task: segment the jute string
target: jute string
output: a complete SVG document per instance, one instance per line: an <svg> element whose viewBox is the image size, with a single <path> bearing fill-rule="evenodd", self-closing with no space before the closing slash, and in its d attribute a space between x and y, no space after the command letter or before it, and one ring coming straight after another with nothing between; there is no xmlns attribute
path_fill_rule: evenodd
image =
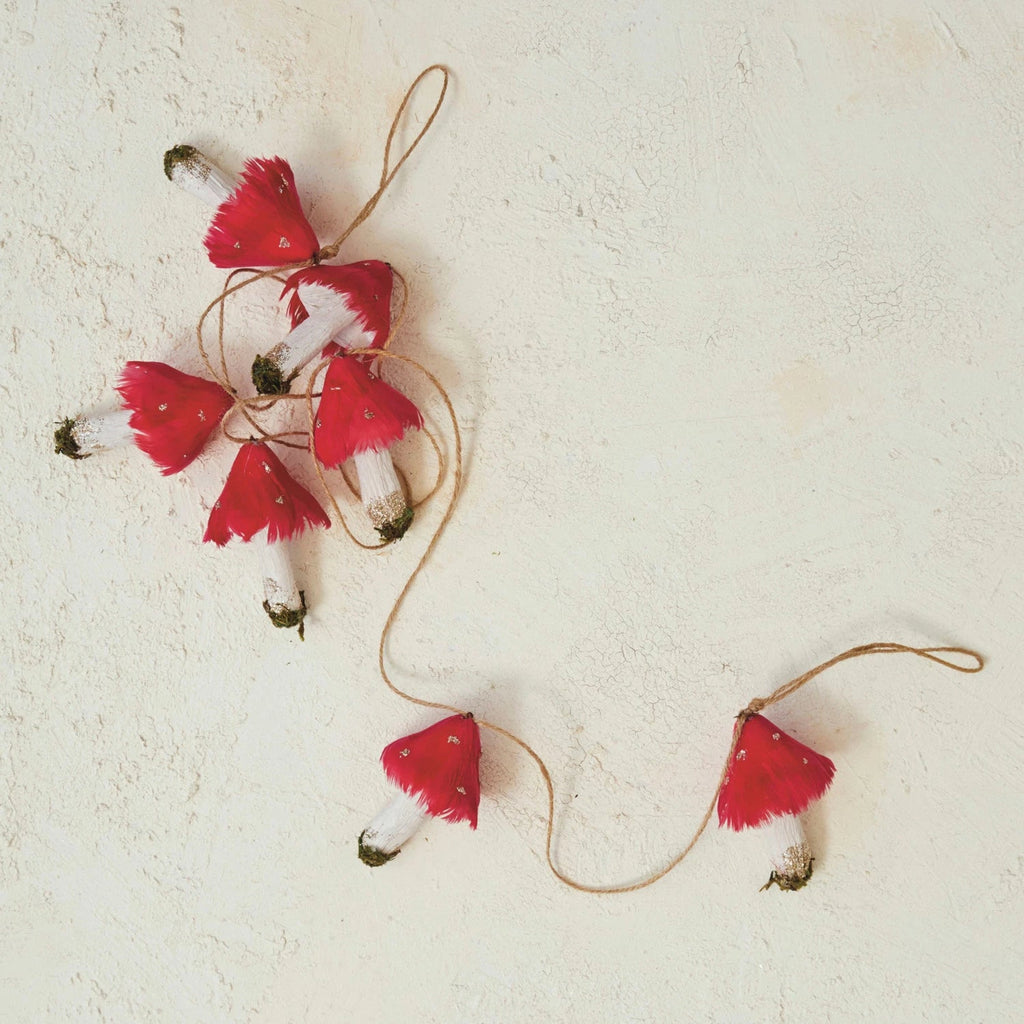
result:
<svg viewBox="0 0 1024 1024"><path fill-rule="evenodd" d="M233 397L234 404L223 424L224 435L240 444L251 440L231 433L226 425L234 415L241 415L260 436L260 440L309 450L322 488L349 538L363 549L378 550L386 544L366 544L353 535L325 479L323 465L316 453L314 439L316 383L331 361L325 358L313 369L303 393L242 398L230 381L224 347L225 300L262 279L284 280L282 274L335 258L351 233L369 218L393 179L431 127L445 99L449 81L449 70L435 63L419 74L407 91L389 128L378 187L336 241L321 249L312 259L268 270L247 268L231 271L220 294L202 312L196 330L198 349L209 374ZM416 696L398 687L387 673L386 643L404 602L453 517L463 484L463 448L460 428L451 398L439 380L419 362L389 350L391 341L404 317L409 293L407 282L395 271L403 286L401 308L382 347L353 350L348 355L399 360L425 377L441 399L449 419L453 436L452 486L446 507L424 550L394 602L381 631L378 649L378 666L383 682L395 695L416 705L456 714L467 714L466 709ZM531 758L540 772L547 794L545 860L553 875L568 887L586 894L612 894L633 892L654 884L675 869L691 852L710 822L741 734L736 728L712 796L689 842L667 864L638 881L620 885L593 885L574 880L556 865L552 851L555 817L555 791L550 771L541 756L526 740L496 723L477 718L477 724L515 744ZM872 654L913 654L960 673L977 673L984 667L984 657L971 649L951 646L918 648L893 642L877 642L850 648L778 687L766 697L751 699L737 717L741 722L790 696L819 675L844 661ZM390 159L395 137L415 90L433 71L441 74L443 80L436 103L420 131L392 168ZM304 401L309 425L307 431L267 432L253 414L267 411L280 401ZM218 312L218 364L214 364L203 341L203 325L215 308ZM438 440L426 432L438 461L437 479L429 492L413 504L422 505L442 487L447 466ZM970 665L958 664L940 655L960 655L975 662ZM348 488L358 497L358 490L343 473ZM249 275L241 282L233 283L236 275ZM288 440L295 436L304 436L302 443Z"/></svg>

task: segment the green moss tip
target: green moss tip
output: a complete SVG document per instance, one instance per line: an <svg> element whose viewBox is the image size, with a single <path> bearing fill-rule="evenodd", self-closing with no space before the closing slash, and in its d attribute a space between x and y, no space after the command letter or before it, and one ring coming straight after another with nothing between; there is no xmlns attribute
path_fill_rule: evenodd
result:
<svg viewBox="0 0 1024 1024"><path fill-rule="evenodd" d="M403 513L395 520L385 523L376 529L383 542L388 543L400 540L407 532L414 518L414 510L407 507Z"/></svg>
<svg viewBox="0 0 1024 1024"><path fill-rule="evenodd" d="M272 359L262 355L258 355L253 362L251 370L251 379L258 393L262 395L282 395L288 393L294 376L285 379L277 363Z"/></svg>
<svg viewBox="0 0 1024 1024"><path fill-rule="evenodd" d="M377 867L385 864L396 857L400 851L396 851L390 854L387 854L374 847L364 844L363 838L365 835L365 830L360 835L358 839L358 851L359 859L365 864L371 867Z"/></svg>
<svg viewBox="0 0 1024 1024"><path fill-rule="evenodd" d="M173 180L172 175L173 169L180 163L195 159L200 156L199 151L194 147L189 145L181 144L173 147L165 152L163 159L163 164L164 172L168 180Z"/></svg>
<svg viewBox="0 0 1024 1024"><path fill-rule="evenodd" d="M264 600L263 607L273 625L278 628L298 628L299 639L304 641L304 621L307 611L307 606L305 600L304 591L299 591L301 606L297 609L293 609L286 606L271 606L269 602Z"/></svg>
<svg viewBox="0 0 1024 1024"><path fill-rule="evenodd" d="M90 453L82 454L78 443L74 435L74 430L77 424L77 420L72 418L65 418L54 433L54 450L56 454L62 454L72 459L81 460L90 457Z"/></svg>
<svg viewBox="0 0 1024 1024"><path fill-rule="evenodd" d="M758 890L762 892L775 885L782 891L797 891L803 888L813 875L813 858L808 864L807 872L803 875L785 875L773 870L768 881Z"/></svg>

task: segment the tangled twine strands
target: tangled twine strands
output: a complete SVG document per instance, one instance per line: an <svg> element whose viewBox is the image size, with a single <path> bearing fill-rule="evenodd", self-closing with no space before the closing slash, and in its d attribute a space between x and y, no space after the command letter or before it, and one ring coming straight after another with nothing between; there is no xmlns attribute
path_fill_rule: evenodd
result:
<svg viewBox="0 0 1024 1024"><path fill-rule="evenodd" d="M233 416L241 414L264 442L274 442L293 449L313 451L313 433L312 420L308 431L288 431L269 433L253 416L253 412L266 412L282 401L308 401L321 395L312 386L321 371L331 360L327 359L318 364L304 393L240 397L230 383L225 389L234 397L234 404L222 422L221 429L225 437L237 444L246 444L249 438L232 434L226 427ZM388 348L403 324L407 312L410 290L405 277L395 267L390 266L391 274L401 285L400 304L380 349L359 350L374 357ZM202 324L214 306L219 307L218 328L218 342L224 379L228 380L224 344L224 297L235 290L224 290L205 310L199 325L200 350L209 371L216 375L202 345ZM275 274L265 274L250 267L233 271L227 278L228 286L234 274L247 273L255 275L242 285L271 277L284 284L287 280ZM361 547L377 550L388 544L367 545L359 543L345 524L345 531L351 539ZM342 467L342 475L348 488L358 499L359 495ZM439 482L427 495L411 507L416 507L436 492ZM328 496L334 502L330 492L318 468L318 474ZM302 443L285 440L289 437L304 437L308 439ZM427 433L440 459L440 453L435 439ZM311 265L308 261L298 266Z"/></svg>
<svg viewBox="0 0 1024 1024"><path fill-rule="evenodd" d="M253 268L240 268L228 275L224 288L205 308L199 318L196 328L197 348L207 371L233 399L238 397L238 391L233 385L226 367L223 343L224 313L224 304L229 297L259 281L269 278L276 278L283 271L293 271L312 265L311 259L260 271ZM219 307L218 322L220 330L218 339L221 365L220 372L215 368L203 340L203 328L208 317L213 310ZM232 278L238 272L249 272L252 276L245 280L234 284L230 283ZM256 401L267 401L261 395ZM272 396L275 398L288 396Z"/></svg>
<svg viewBox="0 0 1024 1024"><path fill-rule="evenodd" d="M225 350L225 315L227 299L259 281L273 280L285 285L288 279L284 274L322 263L337 256L343 243L371 214L399 171L428 132L443 105L450 79L449 71L443 65L435 64L423 70L409 87L392 121L385 145L382 168L377 188L346 228L331 244L322 248L310 259L263 270L256 268L237 268L230 272L221 291L202 311L195 329L198 352L208 373L232 399L233 404L219 426L224 437L241 446L253 438L233 433L229 426L234 417L241 416L262 442L271 442L294 449L311 451L319 480L345 533L353 543L366 550L380 550L392 542L367 544L358 539L349 527L324 477L323 467L315 453L312 399L321 396L315 389L315 382L330 360L323 360L314 371L304 392L295 394L241 396L231 380ZM413 140L392 168L391 161L393 143L412 98L420 84L433 72L441 73L442 84L431 112ZM255 414L268 412L280 402L301 401L307 403L309 414L308 430L267 431ZM401 285L400 302L387 336L379 349L360 350L352 355L392 356L387 350L406 317L410 291L406 278L392 265L391 272ZM425 431L438 459L438 474L435 484L426 495L410 505L416 509L438 492L446 470L438 441L429 431ZM204 326L215 309L217 313L217 366L208 350L204 338ZM358 498L359 494L342 467L342 476L350 491ZM237 275L247 275L243 281L234 281ZM289 438L305 438L300 442Z"/></svg>

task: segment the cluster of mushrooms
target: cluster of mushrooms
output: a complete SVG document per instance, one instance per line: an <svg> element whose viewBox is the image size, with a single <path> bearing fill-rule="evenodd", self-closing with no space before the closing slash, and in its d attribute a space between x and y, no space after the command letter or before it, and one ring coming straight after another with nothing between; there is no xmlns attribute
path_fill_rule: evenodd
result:
<svg viewBox="0 0 1024 1024"><path fill-rule="evenodd" d="M229 379L205 360L214 380L189 374L161 362L129 361L116 384L121 406L113 411L90 412L63 419L55 433L55 451L75 459L134 444L166 474L179 473L201 453L230 412L242 414L256 433L242 439L221 495L214 502L203 540L224 546L232 537L258 545L261 555L265 610L274 626L303 628L306 606L288 554L288 542L309 527L329 527L330 519L318 500L291 475L271 446L303 447L260 428L255 415L286 394L305 367L328 360L316 411L312 449L322 468L331 469L353 460L361 503L384 544L402 538L414 516L389 450L409 430L421 428L422 418L414 403L379 377L374 357L365 353L388 344L392 322L393 269L377 259L339 265L320 261L321 247L301 208L291 167L281 158L250 160L236 180L191 146L176 146L165 154L164 170L171 181L216 210L204 241L212 264L234 270L290 268L282 294L292 328L277 346L253 361L252 378L257 395L269 397L265 407L241 398Z"/></svg>
<svg viewBox="0 0 1024 1024"><path fill-rule="evenodd" d="M315 362L324 373L310 441L316 460L328 470L353 460L362 506L385 544L401 538L414 518L389 450L407 431L423 427L416 405L379 377L375 352L388 344L392 327L393 269L385 262L372 260L340 265L321 260L324 253L303 212L290 166L282 158L248 160L240 177L234 179L192 146L176 146L164 155L167 178L215 210L204 241L211 263L226 270L286 268L283 292L291 329L279 344L252 362L252 381L258 396L287 395L299 374ZM274 626L302 628L307 606L288 557L288 542L309 527L329 527L330 519L317 499L295 480L271 446L284 438L261 430L253 417L259 406L240 397L225 373L221 377L207 358L213 381L155 361L128 361L116 385L120 408L65 418L54 433L55 450L76 460L132 444L148 456L165 475L181 472L202 452L226 417L239 411L260 435L233 439L240 445L223 488L210 513L204 539L222 547L232 538L257 544L262 554L263 606ZM834 763L794 739L759 714L743 714L737 723L738 736L717 801L719 824L733 829L760 828L771 838L771 873L768 883L790 891L801 888L811 876L813 859L798 816L830 786ZM358 854L365 864L378 867L392 860L427 817L478 825L480 730L471 714L455 714L386 746L381 758L387 777L398 792L358 837Z"/></svg>

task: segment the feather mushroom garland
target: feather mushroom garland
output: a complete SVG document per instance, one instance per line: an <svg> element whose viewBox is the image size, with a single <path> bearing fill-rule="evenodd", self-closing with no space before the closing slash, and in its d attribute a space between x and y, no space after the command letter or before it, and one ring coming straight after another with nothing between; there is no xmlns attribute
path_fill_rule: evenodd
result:
<svg viewBox="0 0 1024 1024"><path fill-rule="evenodd" d="M772 871L764 890L774 884L784 890L799 890L812 876L813 857L798 816L829 788L836 768L831 760L801 743L758 713L741 716L735 727L739 734L717 802L719 824L739 831L746 828L762 828L769 843Z"/></svg>
<svg viewBox="0 0 1024 1024"><path fill-rule="evenodd" d="M429 816L453 822L467 821L472 829L476 829L480 794L479 777L480 739L479 728L471 714L457 714L441 720L421 731L394 741L383 750L381 758L388 780L400 790L392 800L370 823L357 839L359 860L371 867L380 866L393 859Z"/></svg>
<svg viewBox="0 0 1024 1024"><path fill-rule="evenodd" d="M292 478L285 467L264 442L253 440L241 445L222 492L211 512L204 539L223 547L233 535L248 543L258 535L265 595L263 607L275 626L288 628L298 626L300 638L304 637L303 621L306 613L304 594L297 586L285 543L310 526L330 527L329 518L313 495Z"/></svg>
<svg viewBox="0 0 1024 1024"><path fill-rule="evenodd" d="M55 452L78 460L102 451L133 444L150 457L166 476L179 472L195 459L208 442L211 434L233 403L233 398L217 383L178 370L161 362L129 361L115 387L121 396L122 408L109 413L86 415L65 419L54 434Z"/></svg>
<svg viewBox="0 0 1024 1024"><path fill-rule="evenodd" d="M407 429L421 429L423 421L420 412L410 400L382 380L361 360L344 354L335 346L325 377L314 424L314 447L317 458L328 468L336 467L349 458L353 458L359 480L361 502L382 541L389 542L403 537L415 516L403 492L390 453L390 447L404 436Z"/></svg>

